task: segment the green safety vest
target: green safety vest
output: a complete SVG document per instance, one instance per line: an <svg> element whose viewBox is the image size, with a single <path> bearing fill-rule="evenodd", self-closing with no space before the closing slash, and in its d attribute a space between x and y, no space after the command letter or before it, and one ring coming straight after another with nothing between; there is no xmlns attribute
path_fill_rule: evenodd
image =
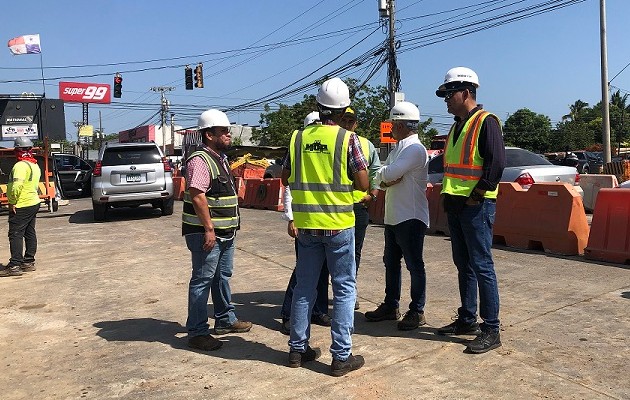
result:
<svg viewBox="0 0 630 400"><path fill-rule="evenodd" d="M238 199L233 178L231 174L224 168L220 167L221 160L217 160L215 156L204 150L200 150L193 153L188 157L187 161L196 156L200 156L207 164L211 175L211 185L209 189L205 194L212 222L217 236L223 237L232 235L235 230L239 228L240 221L238 209ZM193 233L204 233L204 228L194 209L188 187L184 193L184 200L182 218L182 235Z"/></svg>
<svg viewBox="0 0 630 400"><path fill-rule="evenodd" d="M496 116L484 110L478 110L466 121L456 143L454 142L455 130L457 124L453 124L448 136L444 156L444 176L442 184L442 192L453 195L469 197L482 175L483 171L483 158L479 155L478 142L479 134L484 121L488 117L495 118L500 123ZM491 199L497 199L498 187L493 191L486 191L484 197Z"/></svg>
<svg viewBox="0 0 630 400"><path fill-rule="evenodd" d="M321 125L313 125L293 133L290 144L290 150L291 174L288 180L292 196L292 206L295 228L312 229L340 230L353 227L355 223L353 208L353 182L348 176L348 149L351 132L337 126Z"/></svg>
<svg viewBox="0 0 630 400"><path fill-rule="evenodd" d="M369 164L370 160L370 151L369 142L367 138L361 136L357 136L360 142L363 154L368 162ZM359 203L360 200L366 195L365 191L354 190L353 194L354 202L355 203Z"/></svg>
<svg viewBox="0 0 630 400"><path fill-rule="evenodd" d="M8 202L14 205L18 208L28 207L36 205L41 202L38 192L38 186L41 175L41 171L38 165L23 160L16 162L10 173L8 180L7 191Z"/></svg>

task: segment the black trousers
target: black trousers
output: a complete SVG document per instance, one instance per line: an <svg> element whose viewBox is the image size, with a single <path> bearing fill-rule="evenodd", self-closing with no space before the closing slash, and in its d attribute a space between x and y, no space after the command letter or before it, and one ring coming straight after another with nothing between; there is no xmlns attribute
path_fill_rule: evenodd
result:
<svg viewBox="0 0 630 400"><path fill-rule="evenodd" d="M40 203L36 205L20 208L16 208L16 213L9 213L8 221L9 227L8 233L11 257L8 266L18 266L24 263L31 263L35 261L35 256L37 249L37 241L35 227L37 213L40 207ZM24 242L26 249L24 253Z"/></svg>

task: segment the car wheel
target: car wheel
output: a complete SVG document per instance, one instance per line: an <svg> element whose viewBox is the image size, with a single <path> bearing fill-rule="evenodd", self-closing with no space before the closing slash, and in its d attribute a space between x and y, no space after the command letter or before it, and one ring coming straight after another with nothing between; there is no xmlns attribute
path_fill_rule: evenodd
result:
<svg viewBox="0 0 630 400"><path fill-rule="evenodd" d="M161 214L164 216L172 215L174 211L174 197L171 197L171 198L163 200L161 208Z"/></svg>
<svg viewBox="0 0 630 400"><path fill-rule="evenodd" d="M93 202L93 208L94 220L97 221L104 221L106 217L107 209L107 205L105 204L100 204Z"/></svg>

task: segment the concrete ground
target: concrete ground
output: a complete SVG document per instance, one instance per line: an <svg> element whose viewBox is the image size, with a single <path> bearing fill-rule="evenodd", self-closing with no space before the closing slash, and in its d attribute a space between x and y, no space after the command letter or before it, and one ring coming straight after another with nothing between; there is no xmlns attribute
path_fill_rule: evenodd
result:
<svg viewBox="0 0 630 400"><path fill-rule="evenodd" d="M361 309L356 314L353 353L365 356L366 366L339 379L328 376L330 335L328 328L313 326L311 344L324 350L321 359L298 369L287 368L287 337L280 333L279 311L285 287L294 266L293 245L278 212L242 209L243 227L238 237L232 290L239 318L253 321L254 327L250 333L221 336L225 346L208 354L187 349L185 331L187 288L190 273L189 254L180 235L181 203L176 203L175 215L161 218L159 211L146 208L112 210L106 223L93 223L90 199L73 200L54 214L41 211L37 223L39 243L37 270L19 277L0 278L0 387L2 399L255 399L259 398L376 399L461 399L465 398L630 399L630 317L630 270L627 266L588 262L578 257L561 258L537 252L524 252L503 248L494 248L501 298L502 348L482 355L463 354L465 339L436 336L436 328L450 322L459 303L455 268L451 262L449 238L442 236L427 236L424 249L428 281L426 313L428 325L410 333L396 330L395 322L367 323L362 314L382 302L384 287L382 226L369 226L358 281ZM9 256L6 224L1 224L0 235L6 239L0 255L6 263ZM403 273L403 305L409 301L409 274Z"/></svg>

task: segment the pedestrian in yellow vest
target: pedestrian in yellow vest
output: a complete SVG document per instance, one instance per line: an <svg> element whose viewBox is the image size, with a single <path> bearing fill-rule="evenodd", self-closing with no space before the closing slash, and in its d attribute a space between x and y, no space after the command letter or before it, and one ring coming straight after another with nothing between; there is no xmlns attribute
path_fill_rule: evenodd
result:
<svg viewBox="0 0 630 400"><path fill-rule="evenodd" d="M466 351L470 353L483 353L501 346L500 333L498 284L491 251L498 185L505 165L505 151L501 128L498 118L484 110L476 101L476 93L479 83L477 74L467 67L455 67L448 71L436 94L446 102L448 112L456 117L448 136L444 156L444 175L442 190L451 238L453 260L458 270L459 289L461 302L457 318L453 323L438 329L438 333L444 335L460 335L473 334L477 337L468 344ZM483 321L480 326L477 322L477 292L479 292L479 315Z"/></svg>

